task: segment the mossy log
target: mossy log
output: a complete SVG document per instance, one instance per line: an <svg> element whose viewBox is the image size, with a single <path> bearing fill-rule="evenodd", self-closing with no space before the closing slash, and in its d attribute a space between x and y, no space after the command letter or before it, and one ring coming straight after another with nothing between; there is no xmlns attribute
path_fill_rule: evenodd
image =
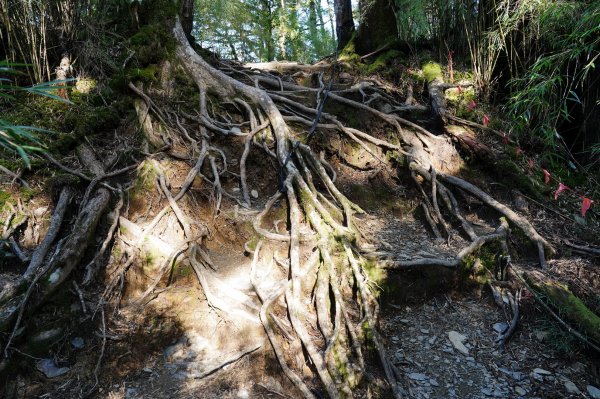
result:
<svg viewBox="0 0 600 399"><path fill-rule="evenodd" d="M547 303L556 309L561 316L575 328L588 338L600 344L600 317L593 312L576 296L564 284L552 279L537 271L525 272L523 276L530 287L540 294Z"/></svg>

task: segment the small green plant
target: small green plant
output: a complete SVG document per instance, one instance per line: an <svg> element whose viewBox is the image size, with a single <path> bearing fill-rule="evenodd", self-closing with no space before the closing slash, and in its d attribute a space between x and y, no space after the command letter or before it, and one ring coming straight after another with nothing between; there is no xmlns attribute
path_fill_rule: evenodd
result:
<svg viewBox="0 0 600 399"><path fill-rule="evenodd" d="M35 152L42 152L46 149L44 145L40 140L37 133L52 133L48 130L30 126L24 126L16 125L2 119L0 119L0 146L11 152L16 152L23 160L28 168L31 164L28 154ZM26 64L17 64L6 61L0 61L0 100L12 102L17 101L15 94L20 92L44 96L61 102L70 103L70 101L54 94L57 89L57 85L65 84L73 79L51 81L27 87L23 87L14 83L8 76L16 76L21 74L17 68Z"/></svg>

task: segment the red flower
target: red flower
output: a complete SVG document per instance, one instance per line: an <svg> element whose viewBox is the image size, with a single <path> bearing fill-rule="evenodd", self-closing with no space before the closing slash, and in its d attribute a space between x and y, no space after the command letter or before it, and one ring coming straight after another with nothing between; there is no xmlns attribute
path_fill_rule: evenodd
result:
<svg viewBox="0 0 600 399"><path fill-rule="evenodd" d="M475 100L471 100L467 108L467 111L471 112L477 105L474 101Z"/></svg>
<svg viewBox="0 0 600 399"><path fill-rule="evenodd" d="M544 176L544 181L546 185L549 183L551 174L545 169L542 169Z"/></svg>
<svg viewBox="0 0 600 399"><path fill-rule="evenodd" d="M582 200L582 204L581 213L584 218L586 214L589 209L594 202L590 199L585 197L584 196Z"/></svg>
<svg viewBox="0 0 600 399"><path fill-rule="evenodd" d="M561 182L560 182L557 190L554 194L554 197L556 201L560 193L564 192L565 190L569 189L568 187Z"/></svg>
<svg viewBox="0 0 600 399"><path fill-rule="evenodd" d="M490 120L490 118L486 115L484 113L483 118L483 125L486 126L489 124Z"/></svg>

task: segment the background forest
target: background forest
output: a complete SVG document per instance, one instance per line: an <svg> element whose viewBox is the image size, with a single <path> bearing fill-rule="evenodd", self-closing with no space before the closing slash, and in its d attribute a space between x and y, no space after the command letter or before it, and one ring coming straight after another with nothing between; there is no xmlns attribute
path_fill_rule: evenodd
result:
<svg viewBox="0 0 600 399"><path fill-rule="evenodd" d="M392 6L381 0L365 0L351 5L350 1L283 0L213 1L197 0L193 34L199 45L226 58L244 62L282 60L313 62L332 54L335 48L335 7L352 7L355 24L373 32L378 25L387 30L391 28L375 19L368 21L369 10L384 9L395 15L396 28L385 34L408 56L415 55L428 48L442 64L448 64L450 54L453 62L471 69L481 99L497 101L510 126L509 131L525 143L548 150L548 160L555 166L566 162L580 169L591 170L597 166L600 136L596 127L600 120L599 100L600 76L596 64L599 52L600 1L534 0L530 1L492 0L479 1L443 0L395 1ZM73 76L97 78L119 69L114 56L127 55L130 50L116 44L123 25L130 21L115 20L118 7L130 8L133 19L140 0L123 0L116 9L107 2L81 1L2 0L0 4L1 30L4 58L13 63L25 63L30 82L20 79L19 84L40 83L54 79L54 69L66 49L78 49ZM112 43L113 54L103 54L99 48Z"/></svg>

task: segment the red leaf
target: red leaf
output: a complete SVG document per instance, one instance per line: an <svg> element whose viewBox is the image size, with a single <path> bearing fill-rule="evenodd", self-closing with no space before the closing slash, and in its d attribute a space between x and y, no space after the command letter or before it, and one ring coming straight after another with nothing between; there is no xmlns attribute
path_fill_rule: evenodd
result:
<svg viewBox="0 0 600 399"><path fill-rule="evenodd" d="M502 142L504 145L508 145L509 144L509 140L507 136L505 135L504 134L502 138Z"/></svg>
<svg viewBox="0 0 600 399"><path fill-rule="evenodd" d="M523 154L524 152L520 147L516 147L515 152L517 156L519 156Z"/></svg>
<svg viewBox="0 0 600 399"><path fill-rule="evenodd" d="M489 124L490 120L490 118L486 115L484 113L483 118L483 125L486 126Z"/></svg>
<svg viewBox="0 0 600 399"><path fill-rule="evenodd" d="M546 185L549 183L551 174L545 169L541 169L543 170L544 177L544 181Z"/></svg>
<svg viewBox="0 0 600 399"><path fill-rule="evenodd" d="M474 101L475 100L471 100L467 108L467 112L468 110L469 112L473 110L477 105Z"/></svg>
<svg viewBox="0 0 600 399"><path fill-rule="evenodd" d="M582 205L581 212L582 216L585 217L587 212L590 208L594 201L590 200L589 198L583 197L582 201Z"/></svg>
<svg viewBox="0 0 600 399"><path fill-rule="evenodd" d="M533 158L529 158L528 165L529 163L529 168L532 169L534 168L534 162Z"/></svg>
<svg viewBox="0 0 600 399"><path fill-rule="evenodd" d="M554 197L556 201L560 193L564 192L565 190L569 189L568 187L561 182L560 182L557 190L554 194Z"/></svg>

